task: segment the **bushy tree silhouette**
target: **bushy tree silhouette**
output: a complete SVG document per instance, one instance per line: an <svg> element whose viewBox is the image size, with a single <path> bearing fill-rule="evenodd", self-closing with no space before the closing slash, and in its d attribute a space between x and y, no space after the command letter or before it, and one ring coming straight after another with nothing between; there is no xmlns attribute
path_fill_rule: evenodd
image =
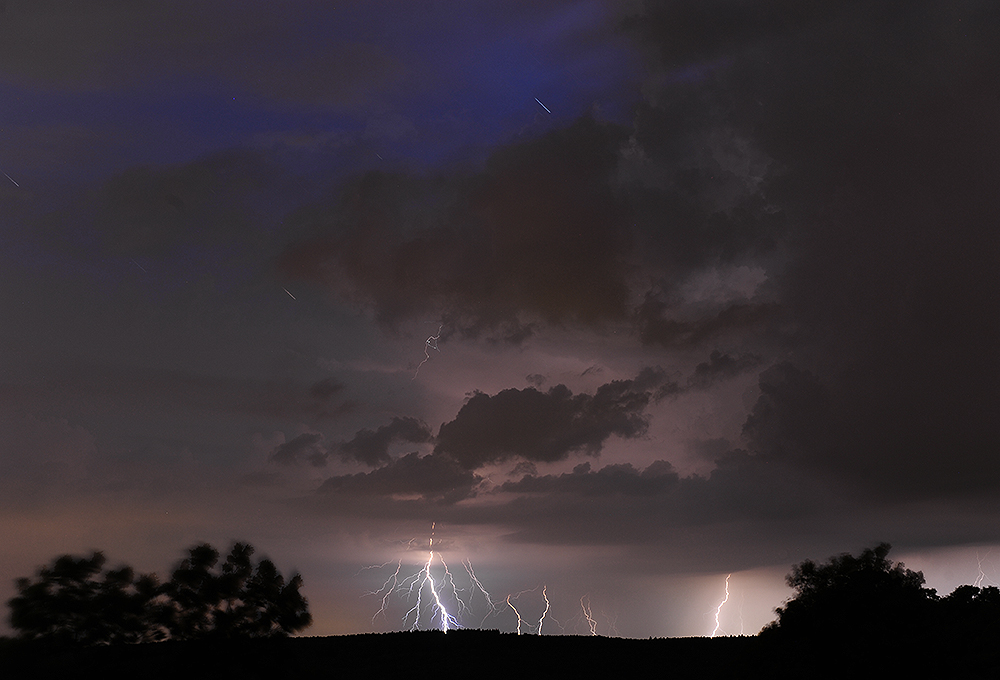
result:
<svg viewBox="0 0 1000 680"><path fill-rule="evenodd" d="M911 637L924 628L934 612L933 606L937 599L935 590L924 588L924 574L906 569L902 563L894 563L886 557L892 547L887 543L881 543L874 547L863 550L859 556L841 554L822 564L807 560L793 567L785 582L795 590L795 596L775 611L779 618L766 629L764 633L828 640L860 640L881 644Z"/></svg>
<svg viewBox="0 0 1000 680"><path fill-rule="evenodd" d="M210 635L226 637L271 637L285 635L307 627L311 622L306 600L301 594L302 578L296 573L287 583L270 560L260 560L255 569L251 562L254 547L244 543L236 543L217 574L213 569L218 563L219 553L209 545L203 544L190 549L189 556L179 564L165 590L172 600L174 611L170 634L175 639L190 639Z"/></svg>
<svg viewBox="0 0 1000 680"><path fill-rule="evenodd" d="M156 623L157 601L160 595L155 576L145 575L135 578L133 570L127 566L104 572L105 556L95 551L89 558L66 555L56 558L50 566L39 569L36 579L22 578L16 580L18 594L9 601L11 626L25 639L44 639L85 644L106 644L120 642L138 642L162 639L165 634L164 629Z"/></svg>
<svg viewBox="0 0 1000 680"><path fill-rule="evenodd" d="M305 628L312 622L305 597L301 594L302 578L296 573L287 582L269 559L261 560L255 567L250 560L255 549L247 543L236 543L219 570L219 552L208 544L195 545L173 571L171 580L161 586L155 575L136 575L130 566L104 571L105 556L97 551L89 557L60 556L38 571L35 578L17 578L17 595L9 600L11 625L21 639L38 639L87 645L160 641L168 638L184 640L211 637L281 637Z"/></svg>

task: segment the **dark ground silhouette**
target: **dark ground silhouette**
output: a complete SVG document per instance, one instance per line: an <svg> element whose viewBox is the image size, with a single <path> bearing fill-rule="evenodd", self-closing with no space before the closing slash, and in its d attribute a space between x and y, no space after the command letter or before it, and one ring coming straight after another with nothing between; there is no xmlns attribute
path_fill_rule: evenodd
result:
<svg viewBox="0 0 1000 680"><path fill-rule="evenodd" d="M33 582L23 580L22 600L12 599L12 624L31 602L45 604L28 619L39 626L44 614L55 616L56 628L23 628L17 639L0 639L0 678L141 678L145 680L188 678L298 678L349 675L374 678L467 676L616 678L623 677L707 678L916 677L1000 677L1000 590L994 587L961 586L944 598L924 586L924 576L888 559L890 544L882 543L855 556L845 553L818 564L809 559L793 567L787 579L794 596L776 611L777 620L755 637L625 639L596 636L537 636L479 630L427 631L328 637L288 637L246 590L260 572L263 584L283 584L269 562L260 570L251 569L249 547L238 544L219 572L213 572L218 556L207 546L194 547L159 594L170 615L166 640L105 635L109 623L82 605L117 601L122 593L138 593L130 571L115 570L98 579L104 560L59 558ZM306 613L295 580L296 610ZM269 597L277 600L280 589L271 589ZM180 587L189 588L189 602ZM36 634L54 629L60 634Z"/></svg>
<svg viewBox="0 0 1000 680"><path fill-rule="evenodd" d="M0 649L0 667L4 678L141 678L150 680L188 678L268 679L352 676L369 678L416 677L618 678L622 677L725 678L906 677L997 677L1000 661L995 643L956 645L954 639L924 640L919 644L880 647L793 643L766 636L748 637L628 639L582 636L534 636L473 630L455 630L446 634L434 631L323 637L168 642L94 647L69 647L8 640Z"/></svg>

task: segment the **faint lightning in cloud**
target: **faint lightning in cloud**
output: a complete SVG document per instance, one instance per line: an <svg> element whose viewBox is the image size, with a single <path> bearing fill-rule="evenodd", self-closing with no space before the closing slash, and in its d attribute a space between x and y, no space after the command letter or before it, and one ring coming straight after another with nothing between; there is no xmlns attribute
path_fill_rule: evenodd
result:
<svg viewBox="0 0 1000 680"><path fill-rule="evenodd" d="M728 600L730 595L729 588L729 581L732 574L726 576L725 585L725 595L723 600L719 604L715 612L715 627L710 636L710 637L714 638L720 629L720 618L721 610Z"/></svg>
<svg viewBox="0 0 1000 680"><path fill-rule="evenodd" d="M439 352L438 344L437 344L442 332L443 324L439 326L437 335L431 335L426 339L424 348L425 358L419 363L411 380L415 380L418 374L420 369L430 358L429 350L433 349L434 351Z"/></svg>
<svg viewBox="0 0 1000 680"><path fill-rule="evenodd" d="M545 111L551 115L551 111L543 104L536 98L535 99L535 100Z"/></svg>
<svg viewBox="0 0 1000 680"><path fill-rule="evenodd" d="M3 172L4 176L12 183L16 186L19 187L20 185L15 181L5 172Z"/></svg>

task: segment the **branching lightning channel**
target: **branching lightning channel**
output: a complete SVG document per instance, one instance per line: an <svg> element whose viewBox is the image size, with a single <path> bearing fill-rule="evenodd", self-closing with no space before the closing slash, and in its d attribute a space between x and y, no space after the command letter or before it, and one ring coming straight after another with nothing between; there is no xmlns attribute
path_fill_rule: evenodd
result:
<svg viewBox="0 0 1000 680"><path fill-rule="evenodd" d="M420 369L430 358L429 350L433 350L439 353L438 342L442 333L443 325L442 323L438 329L437 334L429 336L425 341L424 351L425 357L418 365L411 380L415 380L418 374Z"/></svg>
<svg viewBox="0 0 1000 680"><path fill-rule="evenodd" d="M401 576L403 559L397 560L395 569L378 589L365 594L381 596L381 605L372 618L373 624L380 615L386 619L392 594L399 594L413 604L402 617L403 626L409 625L410 630L419 630L425 611L430 610L429 622L432 626L445 632L462 627L459 617L468 610L471 599L476 590L483 594L492 614L497 608L491 596L476 576L470 561L462 561L471 581L467 598L463 599L460 588L456 584L454 575L435 543L434 524L432 524L430 537L426 547L427 555L418 571L405 577ZM391 560L380 565L373 565L360 570L383 568L391 564ZM435 577L433 570L439 566L441 573L440 577ZM407 545L413 547L416 541L412 538Z"/></svg>
<svg viewBox="0 0 1000 680"><path fill-rule="evenodd" d="M725 580L725 595L723 600L719 604L715 612L715 627L710 636L710 637L714 638L719 631L721 626L720 621L720 616L722 609L727 602L730 596L729 583L732 574L728 574Z"/></svg>

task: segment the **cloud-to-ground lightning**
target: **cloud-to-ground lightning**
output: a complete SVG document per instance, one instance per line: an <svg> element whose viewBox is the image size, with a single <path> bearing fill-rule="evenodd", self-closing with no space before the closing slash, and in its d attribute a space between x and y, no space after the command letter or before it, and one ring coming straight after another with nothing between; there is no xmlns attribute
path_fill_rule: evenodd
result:
<svg viewBox="0 0 1000 680"><path fill-rule="evenodd" d="M726 576L725 585L725 596L716 609L715 614L715 627L710 636L710 637L714 638L719 631L721 626L720 623L720 616L723 606L727 603L730 596L729 583L732 573Z"/></svg>
<svg viewBox="0 0 1000 680"><path fill-rule="evenodd" d="M515 614L517 618L516 631L518 635L522 635L522 627L528 627L527 632L541 635L543 626L550 609L550 602L547 596L547 586L543 585L541 593L542 599L544 603L544 608L536 624L527 623L522 617L520 612L515 606L512 600L516 600L526 593L538 591L538 587L522 591L516 594L508 595L506 599L506 603Z"/></svg>
<svg viewBox="0 0 1000 680"><path fill-rule="evenodd" d="M597 635L597 621L593 618L589 596L589 595L582 596L580 601L583 615L585 618L590 628L590 633L593 637Z"/></svg>
<svg viewBox="0 0 1000 680"><path fill-rule="evenodd" d="M983 587L983 583L987 579L987 575L983 569L983 563L989 555L992 549L991 547L982 557L977 550L976 554L977 562L978 575L972 585L978 588Z"/></svg>
<svg viewBox="0 0 1000 680"><path fill-rule="evenodd" d="M535 100L545 111L551 115L551 111L543 104L536 98L535 99Z"/></svg>
<svg viewBox="0 0 1000 680"><path fill-rule="evenodd" d="M425 358L419 363L411 380L415 380L418 374L420 369L430 358L429 350L432 349L435 351L439 352L438 344L437 344L442 332L443 324L439 326L437 335L431 335L426 339L424 348Z"/></svg>
<svg viewBox="0 0 1000 680"><path fill-rule="evenodd" d="M400 577L403 559L397 560L395 570L385 581L379 589L365 594L381 596L381 605L372 618L373 623L381 615L385 618L391 596L395 593L403 594L407 600L414 603L403 616L403 625L407 624L412 614L413 619L409 630L419 630L422 615L429 607L431 624L445 632L462 627L459 616L469 608L474 591L478 589L484 596L492 614L497 609L491 596L476 576L470 561L462 562L472 582L466 602L462 597L454 577L440 551L436 550L433 525L427 546L427 557L418 571L410 576ZM379 569L391 564L391 560L380 565L373 565L363 569ZM443 573L438 579L433 571L438 562ZM446 599L454 600L455 610L450 610ZM414 545L412 539L408 545Z"/></svg>

